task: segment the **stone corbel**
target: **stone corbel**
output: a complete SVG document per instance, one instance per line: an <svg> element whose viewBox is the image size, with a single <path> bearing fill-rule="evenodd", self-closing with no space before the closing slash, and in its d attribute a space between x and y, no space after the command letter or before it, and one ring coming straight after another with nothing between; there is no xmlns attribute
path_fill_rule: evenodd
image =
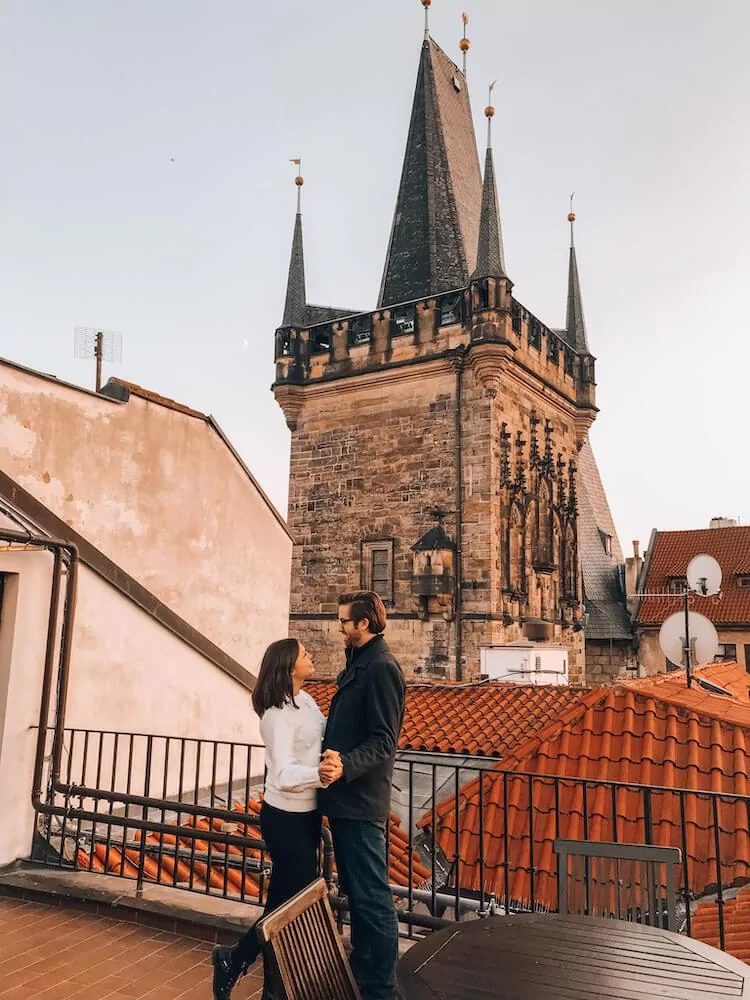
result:
<svg viewBox="0 0 750 1000"><path fill-rule="evenodd" d="M479 343L472 345L469 356L469 363L475 377L485 390L492 389L496 391L500 389L503 376L512 358L514 351L514 347L506 343Z"/></svg>
<svg viewBox="0 0 750 1000"><path fill-rule="evenodd" d="M274 390L276 400L282 408L287 426L292 431L296 431L299 417L304 405L304 391L301 386L289 385L277 385Z"/></svg>

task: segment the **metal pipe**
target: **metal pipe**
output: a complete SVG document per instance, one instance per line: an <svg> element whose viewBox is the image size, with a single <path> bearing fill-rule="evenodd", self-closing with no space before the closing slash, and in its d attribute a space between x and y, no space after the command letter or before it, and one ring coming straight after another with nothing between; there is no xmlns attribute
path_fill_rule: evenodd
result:
<svg viewBox="0 0 750 1000"><path fill-rule="evenodd" d="M456 493L455 498L456 518L455 598L455 680L460 682L463 678L462 661L462 536L462 500L463 488L462 465L462 376L465 358L463 348L457 348L452 357L456 375L455 400L455 455Z"/></svg>
<svg viewBox="0 0 750 1000"><path fill-rule="evenodd" d="M62 570L62 554L59 548L54 550L53 572L43 674L39 721L32 787L32 799L41 797L41 786L46 745L47 725L49 714L51 686L54 669L55 651L55 640L59 611L60 581Z"/></svg>

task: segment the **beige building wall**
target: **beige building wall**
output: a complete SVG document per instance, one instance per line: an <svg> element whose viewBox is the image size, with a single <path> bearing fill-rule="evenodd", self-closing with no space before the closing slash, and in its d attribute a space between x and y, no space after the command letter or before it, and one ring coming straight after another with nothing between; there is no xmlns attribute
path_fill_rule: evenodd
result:
<svg viewBox="0 0 750 1000"><path fill-rule="evenodd" d="M665 657L659 646L659 629L640 629L638 633L638 658L641 674L647 676L664 672L666 668ZM723 629L719 627L717 630L720 644L728 643L736 645L736 656L737 662L743 665L750 671L750 628L744 629Z"/></svg>
<svg viewBox="0 0 750 1000"><path fill-rule="evenodd" d="M228 781L230 762L229 748L221 748L214 761L211 747L202 746L199 761L196 740L221 740L260 744L259 729L247 689L146 613L86 567L81 565L70 675L66 727L170 736L172 740L151 740L151 765L147 783L146 739L136 738L130 781L134 793L163 794L165 761L168 757L167 795L176 794L181 752L184 760L183 789L208 788L215 768L217 784ZM7 574L0 631L0 786L3 790L3 816L0 822L0 865L29 855L34 819L31 801L33 767L41 693L53 557L49 553L27 550L0 551L0 573ZM63 779L69 766L73 781L95 785L99 737L89 737L87 772L82 771L83 736L67 737L63 768ZM128 740L121 739L116 750L113 736L102 737L102 782L121 791L127 788ZM231 763L233 780L243 786L248 757L238 752ZM252 753L249 768L254 776L262 773L262 749Z"/></svg>
<svg viewBox="0 0 750 1000"><path fill-rule="evenodd" d="M291 541L283 523L207 417L181 408L171 408L133 394L125 404L4 363L0 365L0 468L218 646L253 672L267 643L287 634Z"/></svg>

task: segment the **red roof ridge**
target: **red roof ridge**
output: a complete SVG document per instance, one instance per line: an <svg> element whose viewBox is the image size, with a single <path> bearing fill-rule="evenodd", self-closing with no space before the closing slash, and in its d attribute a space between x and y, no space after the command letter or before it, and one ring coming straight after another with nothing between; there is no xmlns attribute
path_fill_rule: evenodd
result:
<svg viewBox="0 0 750 1000"><path fill-rule="evenodd" d="M206 421L210 420L208 415L204 413L156 392L145 388L135 383L112 376L108 381L129 389L130 393L143 399L176 411Z"/></svg>

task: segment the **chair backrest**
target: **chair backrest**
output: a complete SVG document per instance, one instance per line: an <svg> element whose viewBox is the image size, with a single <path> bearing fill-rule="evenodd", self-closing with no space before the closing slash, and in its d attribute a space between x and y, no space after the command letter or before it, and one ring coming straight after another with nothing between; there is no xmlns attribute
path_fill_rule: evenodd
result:
<svg viewBox="0 0 750 1000"><path fill-rule="evenodd" d="M629 920L677 931L676 904L678 889L676 867L682 860L681 851L677 848L637 844L623 844L587 841L555 840L553 847L558 856L558 911L562 914L581 914Z"/></svg>
<svg viewBox="0 0 750 1000"><path fill-rule="evenodd" d="M279 1000L359 1000L360 994L339 935L328 896L328 890L324 879L318 879L258 922L256 932L263 948L265 961L269 964L275 994L280 993Z"/></svg>

